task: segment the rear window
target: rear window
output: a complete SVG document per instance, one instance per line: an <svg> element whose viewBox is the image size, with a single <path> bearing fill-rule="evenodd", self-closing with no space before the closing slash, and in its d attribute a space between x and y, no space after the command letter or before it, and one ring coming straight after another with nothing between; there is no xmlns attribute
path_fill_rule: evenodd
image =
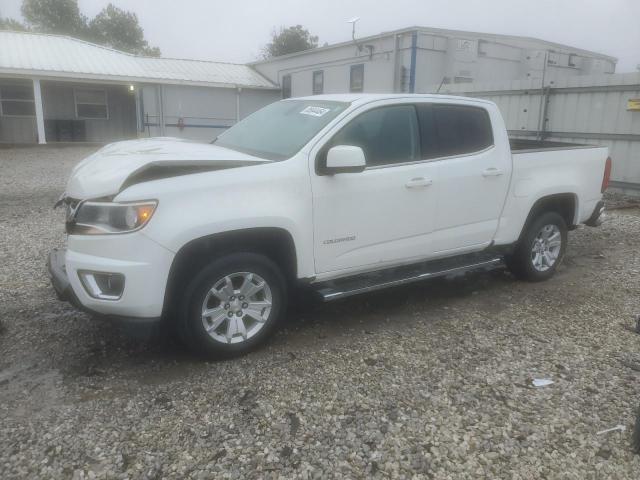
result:
<svg viewBox="0 0 640 480"><path fill-rule="evenodd" d="M441 157L473 153L489 147L494 144L491 122L487 111L482 108L465 106L435 104L421 114L421 124L423 153L429 154L431 158L436 156Z"/></svg>

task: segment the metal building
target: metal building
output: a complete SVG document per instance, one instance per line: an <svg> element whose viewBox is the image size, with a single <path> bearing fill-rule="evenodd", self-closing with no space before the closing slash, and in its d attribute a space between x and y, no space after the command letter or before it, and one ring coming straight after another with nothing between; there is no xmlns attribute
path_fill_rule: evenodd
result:
<svg viewBox="0 0 640 480"><path fill-rule="evenodd" d="M209 140L249 113L280 98L279 88L251 67L246 65L188 60L140 57L64 36L0 31L0 143L38 143L75 141L104 142L142 136L166 135Z"/></svg>
<svg viewBox="0 0 640 480"><path fill-rule="evenodd" d="M403 92L430 93L441 84L452 84L523 79L538 80L544 76L551 81L574 76L611 73L615 72L616 58L559 44L531 38L419 27L411 27L351 41L282 56L252 63L253 68L282 87L283 96L302 96L323 93L366 92Z"/></svg>

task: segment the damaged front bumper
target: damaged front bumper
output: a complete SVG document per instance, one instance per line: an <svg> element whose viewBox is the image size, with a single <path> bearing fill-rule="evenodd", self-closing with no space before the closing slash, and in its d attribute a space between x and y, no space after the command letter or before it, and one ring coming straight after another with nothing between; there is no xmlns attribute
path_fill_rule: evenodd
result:
<svg viewBox="0 0 640 480"><path fill-rule="evenodd" d="M74 293L69 281L66 271L65 262L65 250L55 248L49 253L47 261L47 267L51 279L51 283L58 299L62 301L68 301L76 306L80 307L81 305Z"/></svg>
<svg viewBox="0 0 640 480"><path fill-rule="evenodd" d="M47 260L47 268L49 273L52 286L59 300L68 302L78 309L91 315L128 325L153 325L160 322L161 317L137 317L122 315L116 315L106 314L93 309L83 304L75 292L67 274L66 263L66 250L55 248L49 254Z"/></svg>

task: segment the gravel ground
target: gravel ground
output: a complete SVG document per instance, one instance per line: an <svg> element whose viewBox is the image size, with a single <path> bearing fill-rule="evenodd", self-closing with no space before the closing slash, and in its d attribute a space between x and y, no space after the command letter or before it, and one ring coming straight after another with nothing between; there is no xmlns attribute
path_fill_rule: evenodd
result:
<svg viewBox="0 0 640 480"><path fill-rule="evenodd" d="M553 280L539 284L520 283L502 271L426 283L324 305L315 304L293 310L284 328L261 350L239 360L207 363L192 357L173 341L133 340L108 323L93 320L54 298L44 266L47 251L64 243L62 214L51 209L74 163L93 151L89 147L0 149L0 379L0 479L27 478L389 478L640 479L640 457L632 452L632 428L640 401L640 336L633 331L640 287L640 208L625 208L612 213L603 228L573 231L565 262ZM551 378L555 384L533 388L532 378ZM596 434L621 424L627 431Z"/></svg>

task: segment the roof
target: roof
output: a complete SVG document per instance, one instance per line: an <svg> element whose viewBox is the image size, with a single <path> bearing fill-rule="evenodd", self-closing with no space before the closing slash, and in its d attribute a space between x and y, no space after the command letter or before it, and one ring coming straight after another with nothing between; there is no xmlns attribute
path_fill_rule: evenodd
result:
<svg viewBox="0 0 640 480"><path fill-rule="evenodd" d="M303 97L293 97L284 101L293 101L297 100L308 101L329 101L344 102L356 104L364 104L379 100L402 99L413 100L411 99L451 100L480 103L492 104L489 100L465 96L446 95L438 94L415 94L403 93L391 94L369 93L350 93L346 94L329 94L315 95Z"/></svg>
<svg viewBox="0 0 640 480"><path fill-rule="evenodd" d="M0 74L27 75L46 77L115 81L185 84L227 87L236 87L276 89L275 85L248 65L194 60L145 57L119 51L66 36L21 32L0 31Z"/></svg>
<svg viewBox="0 0 640 480"><path fill-rule="evenodd" d="M617 62L617 58L596 52L577 48L532 37L487 33L468 31L444 29L420 26L412 26L410 27L388 31L373 35L356 39L359 43L371 41L392 35L404 34L416 31L423 33L443 36L448 37L455 36L464 38L469 36L480 37L493 40L497 42L513 41L526 42L552 50L567 50L573 53L605 59L613 62ZM353 45L353 40L347 41L315 48L280 56L252 62L248 65L253 65L272 62L271 61L303 55L310 53Z"/></svg>

